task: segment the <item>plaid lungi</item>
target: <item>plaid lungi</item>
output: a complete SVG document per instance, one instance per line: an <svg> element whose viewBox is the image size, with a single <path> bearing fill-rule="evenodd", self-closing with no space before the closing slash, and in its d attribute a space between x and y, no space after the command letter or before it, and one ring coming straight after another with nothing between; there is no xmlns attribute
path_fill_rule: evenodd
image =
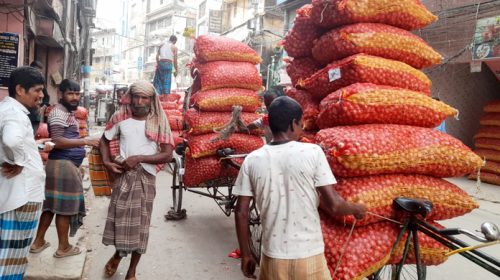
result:
<svg viewBox="0 0 500 280"><path fill-rule="evenodd" d="M311 257L299 259L279 259L271 258L262 254L260 265L260 270L259 279L262 280L330 280L332 279L328 268L324 254L319 254Z"/></svg>
<svg viewBox="0 0 500 280"><path fill-rule="evenodd" d="M0 214L0 280L22 280L28 263L27 256L35 234L41 212L42 202L28 202L28 203L14 210Z"/></svg>
<svg viewBox="0 0 500 280"><path fill-rule="evenodd" d="M114 245L121 256L125 256L129 253L135 252L141 254L146 253L149 235L149 229L153 207L153 201L156 195L155 182L155 176L145 171L140 164L136 169L124 173L114 181L110 204L103 236L103 244L108 245Z"/></svg>
<svg viewBox="0 0 500 280"><path fill-rule="evenodd" d="M76 233L78 229L83 223L83 218L86 214L81 174L77 166L71 160L48 160L46 167L46 179L45 194L46 198L43 204L43 211L49 211L56 214L70 216L70 236L73 237Z"/></svg>
<svg viewBox="0 0 500 280"><path fill-rule="evenodd" d="M155 88L158 94L170 94L171 90L171 85L173 65L172 62L166 61L159 61L155 74L153 82Z"/></svg>

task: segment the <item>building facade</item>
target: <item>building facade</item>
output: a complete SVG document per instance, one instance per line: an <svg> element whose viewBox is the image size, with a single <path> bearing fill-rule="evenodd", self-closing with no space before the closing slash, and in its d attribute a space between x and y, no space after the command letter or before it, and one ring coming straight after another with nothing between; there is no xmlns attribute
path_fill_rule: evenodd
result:
<svg viewBox="0 0 500 280"><path fill-rule="evenodd" d="M84 54L88 49L89 31L92 26L95 15L95 0L69 1L56 0L48 1L33 1L29 2L13 0L3 2L0 6L0 33L11 33L18 37L17 56L17 63L13 63L3 71L3 75L8 77L13 67L27 65L36 60L42 63L43 67L42 72L46 79L51 103L57 103L57 87L64 77L82 81L82 66L89 64ZM0 94L6 94L6 88L0 88Z"/></svg>
<svg viewBox="0 0 500 280"><path fill-rule="evenodd" d="M263 61L259 67L264 83L268 85L271 84L266 80L271 79L278 60L279 44L283 37L283 13L275 4L276 0L225 0L223 6L223 14L222 35L231 38L247 43L251 47L261 56Z"/></svg>
<svg viewBox="0 0 500 280"><path fill-rule="evenodd" d="M191 83L191 79L189 70L186 66L191 60L193 56L193 51L194 39L183 37L183 34L186 27L194 28L196 25L196 10L189 4L181 0L148 0L146 10L144 49L143 70L143 78L153 81L156 65L156 55L159 47L166 43L171 35L177 36L178 60L179 73L178 73L173 87L184 88L188 87Z"/></svg>
<svg viewBox="0 0 500 280"><path fill-rule="evenodd" d="M104 85L123 82L123 71L121 71L121 54L119 46L123 38L117 33L115 29L103 29L101 30L97 30L92 33L92 47L93 51L92 60L92 72L90 76L91 84L92 82L94 88L100 85Z"/></svg>
<svg viewBox="0 0 500 280"><path fill-rule="evenodd" d="M128 3L128 29L126 35L127 41L123 54L124 62L125 81L131 83L141 79L143 79L144 55L144 49L146 26L146 22L147 2L143 0L130 0Z"/></svg>

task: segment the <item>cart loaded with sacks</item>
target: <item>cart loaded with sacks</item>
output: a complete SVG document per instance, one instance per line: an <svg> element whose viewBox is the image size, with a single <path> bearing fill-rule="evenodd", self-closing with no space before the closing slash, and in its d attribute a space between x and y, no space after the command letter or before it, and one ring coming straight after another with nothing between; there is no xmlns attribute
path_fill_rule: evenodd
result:
<svg viewBox="0 0 500 280"><path fill-rule="evenodd" d="M173 160L169 165L172 173L172 194L173 204L170 211L164 216L168 220L178 220L186 218L186 210L182 208L183 194L186 191L214 199L225 215L229 216L234 210L237 198L233 193L233 185L245 156L264 145L261 130L249 131L246 126L262 117L256 111L263 106L258 93L263 90L261 77L256 66L262 60L255 51L243 43L227 38L215 36L201 36L196 39L194 50L196 57L190 66L194 83L186 92L183 100L182 111L175 110L175 105L164 106L171 127L177 131L174 136L176 144ZM257 259L260 257L260 217L254 203L252 203L249 215L249 225L251 233L252 252Z"/></svg>

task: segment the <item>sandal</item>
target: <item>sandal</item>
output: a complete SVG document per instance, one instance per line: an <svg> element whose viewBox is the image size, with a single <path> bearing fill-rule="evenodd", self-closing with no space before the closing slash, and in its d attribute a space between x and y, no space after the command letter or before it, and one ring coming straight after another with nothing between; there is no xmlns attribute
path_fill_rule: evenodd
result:
<svg viewBox="0 0 500 280"><path fill-rule="evenodd" d="M79 247L78 247L71 245L70 246L69 250L61 254L56 251L53 255L53 257L58 258L63 258L71 256L78 255L82 252Z"/></svg>
<svg viewBox="0 0 500 280"><path fill-rule="evenodd" d="M30 248L29 252L35 254L41 253L43 251L51 245L50 242L45 242L43 245L38 248L34 249L36 248L30 247Z"/></svg>
<svg viewBox="0 0 500 280"><path fill-rule="evenodd" d="M121 259L119 259L117 260L114 255L109 259L109 260L105 266L104 268L104 272L105 276L109 278L113 276L116 272L121 261Z"/></svg>

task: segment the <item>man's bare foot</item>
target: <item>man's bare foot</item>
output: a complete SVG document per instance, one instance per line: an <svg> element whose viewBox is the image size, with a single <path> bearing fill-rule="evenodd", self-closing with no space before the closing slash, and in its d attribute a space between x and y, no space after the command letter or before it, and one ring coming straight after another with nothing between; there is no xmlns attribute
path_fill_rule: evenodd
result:
<svg viewBox="0 0 500 280"><path fill-rule="evenodd" d="M108 261L106 265L105 264L104 272L106 276L108 278L113 276L116 272L120 262L121 262L121 258L116 258L116 256L114 254Z"/></svg>

